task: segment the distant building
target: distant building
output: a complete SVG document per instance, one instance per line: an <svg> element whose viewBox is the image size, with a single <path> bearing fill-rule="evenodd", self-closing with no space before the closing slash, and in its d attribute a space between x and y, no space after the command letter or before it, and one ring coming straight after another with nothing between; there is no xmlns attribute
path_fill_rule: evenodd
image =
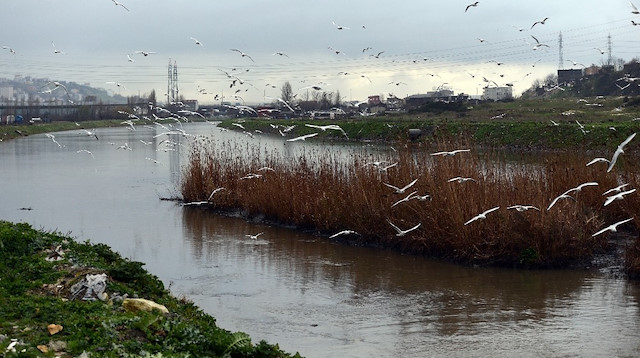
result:
<svg viewBox="0 0 640 358"><path fill-rule="evenodd" d="M369 96L368 99L368 105L373 106L379 105L382 103L381 99L379 95L375 95L373 96Z"/></svg>
<svg viewBox="0 0 640 358"><path fill-rule="evenodd" d="M184 109L192 111L198 111L198 100L186 100L182 101L183 105L184 105Z"/></svg>
<svg viewBox="0 0 640 358"><path fill-rule="evenodd" d="M512 99L513 97L512 90L512 86L506 86L504 87L485 87L483 90L482 100L491 100L496 101L508 99Z"/></svg>
<svg viewBox="0 0 640 358"><path fill-rule="evenodd" d="M455 96L453 91L449 89L442 89L435 91L430 91L425 94L417 94L411 95L405 98L405 103L408 108L416 108L428 103L433 102L456 102L468 100L469 96L463 93L456 95Z"/></svg>
<svg viewBox="0 0 640 358"><path fill-rule="evenodd" d="M565 70L558 70L557 72L558 80L558 84L567 84L578 81L582 77L583 73L583 69L569 69Z"/></svg>
<svg viewBox="0 0 640 358"><path fill-rule="evenodd" d="M14 90L12 86L2 86L4 87L0 87L0 99L11 100L14 98Z"/></svg>

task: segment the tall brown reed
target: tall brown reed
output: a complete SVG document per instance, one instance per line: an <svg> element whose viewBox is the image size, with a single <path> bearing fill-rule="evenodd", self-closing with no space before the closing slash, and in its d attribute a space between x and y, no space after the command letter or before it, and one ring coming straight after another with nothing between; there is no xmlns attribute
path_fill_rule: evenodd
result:
<svg viewBox="0 0 640 358"><path fill-rule="evenodd" d="M545 155L532 163L508 159L497 151L474 151L447 157L438 157L412 143L398 143L398 152L386 151L373 156L365 151L347 157L327 152L308 153L292 158L252 146L229 143L220 146L201 146L193 149L189 163L184 171L181 192L185 201L206 200L213 189L220 187L227 188L210 199L211 206L222 211L242 211L247 215L262 215L265 219L329 234L348 228L361 234L354 239L360 244L380 246L467 263L544 267L561 266L586 260L609 249L608 234L592 236L594 232L618 220L639 216L640 196L633 195L604 207L603 192L624 182L631 188L638 188L638 169L634 161L623 159L614 172L607 173L605 165L585 167L590 158L578 153L561 153ZM549 210L547 208L552 199L571 188L588 181L598 182L598 187L587 187L572 195L576 200L562 200ZM397 201L413 190L419 195L430 194L432 200L424 201L414 200L391 207ZM417 230L403 237L396 237L389 221L404 229L422 223ZM417 178L416 184L403 195L395 194L384 182L400 187ZM486 218L464 225L474 215L496 206L501 207ZM506 209L515 204L533 205L541 209L521 212ZM371 160L383 160L397 165L382 172ZM240 179L264 166L273 168L262 172L260 178ZM477 181L461 183L447 181L455 176L472 177ZM441 143L431 151L456 149L450 143ZM637 228L632 221L625 229Z"/></svg>

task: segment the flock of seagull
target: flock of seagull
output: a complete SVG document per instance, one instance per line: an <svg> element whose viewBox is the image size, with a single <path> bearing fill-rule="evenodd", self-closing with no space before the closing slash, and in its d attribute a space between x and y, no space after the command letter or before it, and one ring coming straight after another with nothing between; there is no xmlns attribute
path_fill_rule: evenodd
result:
<svg viewBox="0 0 640 358"><path fill-rule="evenodd" d="M391 189L394 195L406 195L391 204L391 209L395 207L413 200L427 201L432 199L430 194L419 195L417 191L408 192L418 182L417 178L402 186L389 183L382 182L383 185ZM587 163L587 167L599 162L608 163L607 172L611 171L624 151L625 146L634 139L637 133L633 133L618 145L611 158L597 158ZM603 206L607 206L618 200L622 200L628 195L634 193L637 189L624 190L629 184L622 184L603 193L605 200ZM569 189L552 199L546 210L551 210L560 200L577 200L572 194L576 194L585 188L599 185L595 182L588 182ZM389 224L394 231L396 236L402 237L420 228L421 222L407 229L402 229L388 219ZM499 205L476 215L465 222L464 227L480 220L485 220L492 213L500 209ZM429 154L433 157L451 157L465 153L469 153L471 149L456 149L456 150L436 152ZM366 164L366 166L373 166L382 172L398 165L398 161L390 164L383 161L374 161ZM521 212L532 210L541 211L538 207L531 205L516 204L507 207L506 209ZM331 124L322 126L311 124L305 124L305 126L321 130L336 130L346 134L342 128L336 124ZM596 236L608 231L616 232L618 226L633 220L631 217L611 225L593 234ZM468 182L477 182L475 178L457 176L447 180L447 182L460 184ZM290 142L302 141L317 136L319 132L315 132L286 140ZM331 235L330 238L346 235L361 235L354 230L346 229ZM210 202L214 195L225 189L221 187L214 190L210 195L207 201L198 202L194 204L205 204ZM251 173L239 179L243 180L261 178L261 174ZM277 128L282 136L286 135L279 125L272 124L271 128ZM239 128L245 130L245 134L250 135L241 123L231 123ZM295 125L284 128L286 132L292 131ZM259 170L274 170L266 167Z"/></svg>

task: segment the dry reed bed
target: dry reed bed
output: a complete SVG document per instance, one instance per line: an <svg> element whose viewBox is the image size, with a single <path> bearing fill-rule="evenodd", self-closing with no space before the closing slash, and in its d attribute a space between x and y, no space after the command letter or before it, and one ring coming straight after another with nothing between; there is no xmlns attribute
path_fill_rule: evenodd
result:
<svg viewBox="0 0 640 358"><path fill-rule="evenodd" d="M269 220L330 234L347 229L360 233L343 238L359 244L394 248L406 252L428 255L465 263L543 267L554 267L587 262L595 255L607 251L611 242L609 233L592 237L593 233L619 220L639 216L640 196L636 193L605 207L603 192L622 183L629 183L629 188L638 188L638 165L622 156L614 171L607 173L605 164L585 165L591 158L575 153L548 155L538 163L528 164L505 160L498 152L480 153L473 151L446 157L435 157L409 143L396 146L400 151L379 154L376 159L397 165L383 172L371 163L371 155L364 152L345 157L335 154L321 152L290 158L246 144L226 143L222 145L205 145L193 149L189 163L184 170L181 191L184 201L207 201L213 189L225 187L208 201L212 208L223 211L240 211L249 216L260 215ZM576 200L560 200L552 209L546 210L553 198L580 184L593 181L600 184L595 187L587 187L572 195ZM392 204L415 190L420 195L431 194L431 201L410 200L391 208ZM402 237L397 237L389 221L404 229L422 223L418 229ZM487 220L478 220L465 226L465 222L479 213L496 206L501 209L487 215ZM404 194L395 194L385 183L402 187L417 178L417 183ZM533 205L541 209L520 212L506 208L518 204ZM456 183L447 181L456 176L473 177L477 182ZM634 221L624 225L624 230L638 231ZM440 144L438 150L456 149L453 145ZM256 178L240 179L251 173L262 175ZM627 263L635 260L627 254ZM274 170L258 170L265 166Z"/></svg>

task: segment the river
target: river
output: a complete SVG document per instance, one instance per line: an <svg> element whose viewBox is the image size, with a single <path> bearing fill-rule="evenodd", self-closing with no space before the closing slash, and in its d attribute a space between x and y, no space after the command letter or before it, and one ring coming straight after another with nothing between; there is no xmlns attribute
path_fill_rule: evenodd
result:
<svg viewBox="0 0 640 358"><path fill-rule="evenodd" d="M262 340L279 344L283 350L309 357L565 357L640 356L640 284L597 270L545 270L537 271L467 267L375 249L346 247L306 233L236 218L219 216L197 207L184 207L174 202L159 199L177 196L181 170L188 158L190 138L172 136L177 141L168 147L162 128L137 126L135 131L124 128L97 129L98 140L80 131L54 133L57 144L44 134L0 142L0 219L31 224L38 229L67 233L80 240L107 244L127 258L145 263L147 269L163 281L175 296L187 298L216 318L221 328L249 333L255 342ZM257 144L268 149L295 152L313 145L302 143L285 144L281 138L251 137L233 131L222 131L208 123L184 124L186 132L206 136L215 143L230 140ZM263 233L256 241L244 235ZM117 149L125 143L132 149Z"/></svg>

